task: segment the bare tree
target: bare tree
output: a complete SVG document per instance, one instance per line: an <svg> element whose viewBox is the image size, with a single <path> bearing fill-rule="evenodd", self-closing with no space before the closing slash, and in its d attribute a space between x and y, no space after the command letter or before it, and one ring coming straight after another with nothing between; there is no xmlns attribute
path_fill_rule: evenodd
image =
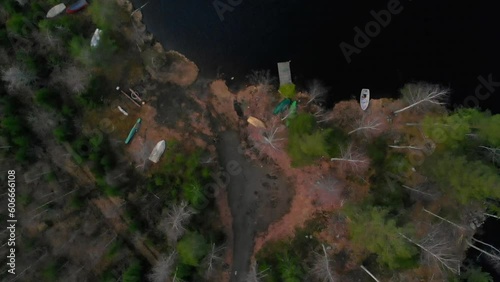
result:
<svg viewBox="0 0 500 282"><path fill-rule="evenodd" d="M27 118L28 123L30 124L32 129L42 140L52 135L53 130L56 128L60 119L57 114L57 113L53 111L49 111L39 107L35 107L28 113Z"/></svg>
<svg viewBox="0 0 500 282"><path fill-rule="evenodd" d="M64 43L61 37L54 33L53 31L49 30L38 30L34 32L33 31L33 36L34 40L38 43L41 48L39 48L38 52L47 53L51 51L56 53L61 54L63 50Z"/></svg>
<svg viewBox="0 0 500 282"><path fill-rule="evenodd" d="M32 70L20 65L16 64L2 71L2 78L8 85L8 90L16 90L24 88L29 86L36 81L36 73Z"/></svg>
<svg viewBox="0 0 500 282"><path fill-rule="evenodd" d="M402 185L402 187L412 192L412 194L415 194L420 196L424 198L434 199L438 197L440 193L428 191L432 188L432 185L429 183L424 183L424 184L416 186L417 187L411 187L407 185Z"/></svg>
<svg viewBox="0 0 500 282"><path fill-rule="evenodd" d="M205 266L206 270L204 274L205 278L208 280L216 271L217 267L221 264L222 260L222 253L225 248L225 246L217 246L213 243L210 250L201 263Z"/></svg>
<svg viewBox="0 0 500 282"><path fill-rule="evenodd" d="M357 149L355 149L353 145L349 143L345 148L341 148L341 156L338 158L333 158L329 159L332 161L337 161L341 162L344 167L346 166L351 169L357 171L365 169L368 166L369 162L367 158Z"/></svg>
<svg viewBox="0 0 500 282"><path fill-rule="evenodd" d="M315 79L309 83L308 88L309 99L306 104L308 104L314 101L318 103L320 103L324 102L325 97L328 92L328 91L327 87L323 85L320 81Z"/></svg>
<svg viewBox="0 0 500 282"><path fill-rule="evenodd" d="M313 276L320 281L328 282L332 282L336 281L335 273L333 272L332 267L331 261L328 255L326 248L324 244L322 244L322 253L315 253L313 264L311 271L312 276Z"/></svg>
<svg viewBox="0 0 500 282"><path fill-rule="evenodd" d="M318 123L326 122L332 119L333 119L333 115L332 111L326 111L320 107L318 106L317 105L315 110L313 110L313 116L316 118Z"/></svg>
<svg viewBox="0 0 500 282"><path fill-rule="evenodd" d="M257 86L267 86L271 85L276 82L276 78L272 76L271 75L269 70L253 70L248 76L247 74L247 79L250 84Z"/></svg>
<svg viewBox="0 0 500 282"><path fill-rule="evenodd" d="M339 189L340 185L340 181L334 177L332 176L326 176L328 177L320 176L322 177L318 180L317 180L315 184L316 188L331 192L337 191Z"/></svg>
<svg viewBox="0 0 500 282"><path fill-rule="evenodd" d="M265 272L268 270L258 271L258 266L256 262L252 260L249 271L246 276L244 281L247 282L258 282L262 281L263 278L267 276L267 275Z"/></svg>
<svg viewBox="0 0 500 282"><path fill-rule="evenodd" d="M80 94L86 90L91 78L90 73L85 69L81 67L77 67L73 65L67 65L61 68L57 68L52 72L51 77L51 81L54 83L59 83L65 86L67 89L76 94Z"/></svg>
<svg viewBox="0 0 500 282"><path fill-rule="evenodd" d="M367 115L363 115L361 118L356 121L356 123L355 128L348 133L348 135L350 135L356 132L361 131L370 131L368 130L378 131L380 130L379 126L383 124L377 119L372 118Z"/></svg>
<svg viewBox="0 0 500 282"><path fill-rule="evenodd" d="M403 98L409 105L401 109L394 112L396 114L402 112L411 108L416 107L422 109L428 108L429 106L444 105L445 101L448 97L450 90L439 85L422 82L417 83L410 83L405 85L401 91Z"/></svg>
<svg viewBox="0 0 500 282"><path fill-rule="evenodd" d="M164 232L167 236L170 242L175 242L186 232L185 226L189 221L194 212L188 205L188 202L183 201L178 205L173 205L171 209L167 213L165 218L161 221L159 225L159 229Z"/></svg>
<svg viewBox="0 0 500 282"><path fill-rule="evenodd" d="M437 264L444 270L446 269L455 274L460 274L460 268L462 259L460 253L460 242L456 240L454 232L448 228L449 227L442 222L432 226L424 238L417 242L409 238L404 235L400 235L423 250L421 254L421 260L423 264L432 265Z"/></svg>
<svg viewBox="0 0 500 282"><path fill-rule="evenodd" d="M152 267L151 271L148 276L148 279L152 282L163 282L168 281L174 271L174 267L176 263L177 255L176 251L172 251L169 255L162 255L158 260L156 264Z"/></svg>
<svg viewBox="0 0 500 282"><path fill-rule="evenodd" d="M362 270L366 272L374 281L379 282L379 280L364 266L362 265L360 266Z"/></svg>
<svg viewBox="0 0 500 282"><path fill-rule="evenodd" d="M286 139L282 138L277 138L277 134L283 129L283 125L277 125L273 124L273 126L267 128L263 133L262 150L263 150L268 147L270 147L274 150L280 150L281 145L280 142Z"/></svg>

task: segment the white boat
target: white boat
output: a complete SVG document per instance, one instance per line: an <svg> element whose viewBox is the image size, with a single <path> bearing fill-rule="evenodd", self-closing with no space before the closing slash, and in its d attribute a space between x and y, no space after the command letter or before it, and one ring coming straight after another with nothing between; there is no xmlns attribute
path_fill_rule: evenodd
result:
<svg viewBox="0 0 500 282"><path fill-rule="evenodd" d="M156 144L149 157L149 160L155 163L157 163L164 152L166 147L166 143L165 140L161 140Z"/></svg>
<svg viewBox="0 0 500 282"><path fill-rule="evenodd" d="M91 39L91 47L96 47L98 44L99 43L102 32L103 31L97 28L94 33Z"/></svg>
<svg viewBox="0 0 500 282"><path fill-rule="evenodd" d="M51 8L47 13L46 17L48 18L52 18L58 15L63 12L66 8L66 5L63 3L61 3Z"/></svg>
<svg viewBox="0 0 500 282"><path fill-rule="evenodd" d="M360 99L360 105L362 109L362 110L366 110L368 107L370 99L370 93L369 89L363 89L361 90Z"/></svg>

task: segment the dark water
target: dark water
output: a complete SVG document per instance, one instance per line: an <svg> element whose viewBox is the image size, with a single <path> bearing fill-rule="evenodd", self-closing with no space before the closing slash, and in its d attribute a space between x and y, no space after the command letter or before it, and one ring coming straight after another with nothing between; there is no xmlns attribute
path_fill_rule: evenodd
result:
<svg viewBox="0 0 500 282"><path fill-rule="evenodd" d="M385 9L395 1L367 1L363 3L356 1L321 1L309 2L302 0L220 0L219 4L239 3L223 14L224 20L220 19L213 1L185 0L149 0L149 4L143 9L145 24L165 48L179 51L195 62L201 68L201 75L207 78L213 78L222 73L228 78L234 75L236 84L243 84L245 75L256 69L268 69L277 77L276 62L291 60L292 75L296 84L301 88L311 79L319 79L330 87L330 103L358 96L361 88L371 88L372 98L397 97L399 87L408 82L422 80L450 87L453 91L450 105L478 106L499 114L500 76L500 20L497 6L491 1L437 1L401 0L397 14L392 14L390 22L371 38L369 44L351 57L351 63L347 62L339 46L343 42L354 46L355 27L362 29L374 19L370 12ZM494 81L493 86L481 89L482 99L475 96L475 89L481 85L479 77ZM499 227L497 222L488 221L485 227L486 234L497 234ZM137 8L148 0L133 0Z"/></svg>
<svg viewBox="0 0 500 282"><path fill-rule="evenodd" d="M339 46L342 41L354 46L355 27L362 29L374 19L370 12L385 9L391 1L372 1L368 4L355 1L344 1L340 4L333 4L329 1L317 1L313 3L302 0L221 0L215 3L242 3L223 13L224 21L220 20L212 0L207 1L185 0L181 1L151 0L144 9L145 23L166 48L180 51L199 65L203 76L211 78L222 72L228 77L235 76L239 83L253 69L268 69L277 76L276 62L291 60L292 74L297 85L302 86L315 77L331 87L331 100L337 101L357 96L361 88L371 88L373 98L386 97L395 97L403 84L410 81L423 80L448 86L454 91L451 104L462 104L467 96L474 95L475 89L480 83L478 77L492 75L494 81L500 81L499 57L500 43L499 21L496 15L497 8L493 4L452 1L433 1L401 0L398 14L392 14L389 24L381 29L359 53L351 56L351 64L347 62ZM480 101L479 106L500 112L494 97L500 92L500 88L488 98ZM136 6L148 0L135 0Z"/></svg>

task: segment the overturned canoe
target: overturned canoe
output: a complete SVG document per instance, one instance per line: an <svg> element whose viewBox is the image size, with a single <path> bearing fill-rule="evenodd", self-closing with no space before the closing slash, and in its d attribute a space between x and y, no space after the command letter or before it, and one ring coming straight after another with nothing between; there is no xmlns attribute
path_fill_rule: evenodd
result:
<svg viewBox="0 0 500 282"><path fill-rule="evenodd" d="M249 118L248 116L247 122L251 124L256 127L264 129L266 129L266 127L264 123L260 120L254 117L250 116Z"/></svg>
<svg viewBox="0 0 500 282"><path fill-rule="evenodd" d="M155 163L157 163L164 152L166 147L166 143L165 140L161 140L156 144L149 157L149 160Z"/></svg>
<svg viewBox="0 0 500 282"><path fill-rule="evenodd" d="M66 8L66 4L65 6L64 2L53 7L47 12L46 17L47 18L52 18L58 15L63 12Z"/></svg>
<svg viewBox="0 0 500 282"><path fill-rule="evenodd" d="M66 9L66 13L70 14L75 13L87 7L88 3L86 0L80 0L71 5Z"/></svg>
<svg viewBox="0 0 500 282"><path fill-rule="evenodd" d="M286 98L280 102L275 109L274 108L273 114L278 114L286 110L291 103L292 102L291 99L287 98Z"/></svg>

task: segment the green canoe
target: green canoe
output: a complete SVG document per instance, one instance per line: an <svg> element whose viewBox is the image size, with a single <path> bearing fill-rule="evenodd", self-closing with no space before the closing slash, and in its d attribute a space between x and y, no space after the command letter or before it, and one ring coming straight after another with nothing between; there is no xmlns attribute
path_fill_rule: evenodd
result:
<svg viewBox="0 0 500 282"><path fill-rule="evenodd" d="M129 144L135 134L139 129L140 125L142 121L141 118L138 118L135 124L130 131L128 136L125 141L125 144Z"/></svg>
<svg viewBox="0 0 500 282"><path fill-rule="evenodd" d="M273 114L278 114L286 110L287 108L291 103L292 102L291 99L287 98L286 98L280 102L275 109L274 108Z"/></svg>

